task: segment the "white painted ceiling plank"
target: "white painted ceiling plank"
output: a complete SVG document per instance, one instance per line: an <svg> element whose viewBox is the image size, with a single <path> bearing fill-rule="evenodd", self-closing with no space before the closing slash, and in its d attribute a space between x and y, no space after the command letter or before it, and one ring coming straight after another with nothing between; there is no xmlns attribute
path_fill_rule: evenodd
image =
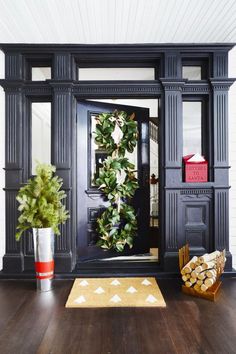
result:
<svg viewBox="0 0 236 354"><path fill-rule="evenodd" d="M0 42L47 43L168 43L218 42L236 42L236 0L103 0L0 0Z"/></svg>
<svg viewBox="0 0 236 354"><path fill-rule="evenodd" d="M175 0L171 0L167 2L166 14L167 15L162 17L162 31L160 35L163 41L166 41L166 39L170 38L171 34L173 31L177 16L173 15L178 13L179 4Z"/></svg>
<svg viewBox="0 0 236 354"><path fill-rule="evenodd" d="M208 34L208 35L210 39L213 35L217 38L218 31L220 27L220 32L221 40L225 41L224 40L224 39L235 27L236 29L236 16L233 16L232 17L233 6L236 0L232 0L234 1L231 1L231 6L226 6L230 4L228 2L224 9L220 14L220 18L216 18L214 24L212 24L212 27ZM235 15L236 15L236 9L235 11Z"/></svg>
<svg viewBox="0 0 236 354"><path fill-rule="evenodd" d="M173 28L172 32L170 35L171 40L169 41L172 42L179 34L180 31L181 33L181 24L183 27L184 21L184 20L188 11L189 4L191 0L184 0L181 7L178 6L178 17L176 14L176 18L175 22L176 24L175 28Z"/></svg>
<svg viewBox="0 0 236 354"><path fill-rule="evenodd" d="M201 26L201 31L198 35L200 41L204 39L208 40L210 38L215 36L215 34L218 34L218 29L220 28L221 29L223 25L227 25L228 20L231 16L231 11L230 13L232 3L233 2L229 1L226 3L222 2L215 10L213 13L209 10L208 15L206 22L207 23L202 23L202 20L201 22L202 28ZM222 36L222 31L220 31L220 36Z"/></svg>

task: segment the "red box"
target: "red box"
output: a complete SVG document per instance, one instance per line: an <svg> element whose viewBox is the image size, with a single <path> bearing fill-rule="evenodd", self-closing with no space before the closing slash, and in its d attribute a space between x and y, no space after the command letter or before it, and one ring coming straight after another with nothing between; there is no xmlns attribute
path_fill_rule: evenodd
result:
<svg viewBox="0 0 236 354"><path fill-rule="evenodd" d="M183 157L184 165L184 176L185 182L190 183L197 183L208 182L208 162L206 161L197 162L189 161L188 160L195 155L191 154L193 155L188 155Z"/></svg>

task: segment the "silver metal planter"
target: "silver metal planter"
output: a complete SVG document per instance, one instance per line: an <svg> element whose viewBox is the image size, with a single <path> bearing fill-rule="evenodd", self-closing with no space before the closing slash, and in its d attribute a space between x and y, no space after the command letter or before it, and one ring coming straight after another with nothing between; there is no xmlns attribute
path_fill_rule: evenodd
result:
<svg viewBox="0 0 236 354"><path fill-rule="evenodd" d="M51 228L33 228L34 251L35 259L35 265L37 285L37 290L42 291L50 291L52 288L52 282L54 275L54 236L53 232Z"/></svg>

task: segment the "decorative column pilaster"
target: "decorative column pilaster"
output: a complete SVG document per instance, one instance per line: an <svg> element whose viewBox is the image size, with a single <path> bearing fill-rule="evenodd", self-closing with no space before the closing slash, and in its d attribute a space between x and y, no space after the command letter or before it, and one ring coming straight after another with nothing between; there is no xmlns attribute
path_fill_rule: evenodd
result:
<svg viewBox="0 0 236 354"><path fill-rule="evenodd" d="M24 270L24 261L22 247L22 243L16 242L15 237L18 215L16 197L17 192L22 182L23 162L22 154L23 148L22 124L23 126L22 99L21 85L22 73L21 67L22 57L19 53L7 53L5 58L6 64L6 79L9 82L4 86L5 92L6 137L5 138L6 142L5 161L5 180L6 202L6 252L3 258L3 268L4 272L20 272Z"/></svg>
<svg viewBox="0 0 236 354"><path fill-rule="evenodd" d="M56 53L54 59L54 79L50 84L53 89L52 126L53 135L52 148L52 162L56 167L58 175L63 178L63 189L66 191L67 197L65 201L67 210L70 210L70 219L65 223L67 224L61 226L61 236L56 237L55 246L55 258L56 272L71 272L75 264L75 245L76 239L75 237L76 231L74 227L76 207L76 192L72 185L76 183L72 177L74 169L75 152L73 148L75 145L75 134L76 120L74 116L72 118L72 100L71 67L71 55L67 53Z"/></svg>
<svg viewBox="0 0 236 354"><path fill-rule="evenodd" d="M176 269L177 265L179 243L178 226L180 217L179 200L180 194L179 190L172 188L174 187L182 182L182 131L182 88L185 81L174 77L170 78L161 79L164 90L164 116L161 118L164 119L164 167L163 175L164 181L164 202L163 206L165 210L164 227L165 240L164 255L164 269ZM179 68L178 61L178 57L171 58L167 58L169 77L171 73L177 76Z"/></svg>
<svg viewBox="0 0 236 354"><path fill-rule="evenodd" d="M234 80L225 78L214 79L209 80L211 81L213 102L213 113L214 121L213 119L214 131L214 181L215 185L214 194L214 248L219 250L226 249L227 253L227 258L226 269L232 269L232 256L229 250L229 203L228 199L229 189L229 172L228 149L228 91ZM227 75L227 64L225 60L225 56L220 56L217 52L214 71L217 76Z"/></svg>

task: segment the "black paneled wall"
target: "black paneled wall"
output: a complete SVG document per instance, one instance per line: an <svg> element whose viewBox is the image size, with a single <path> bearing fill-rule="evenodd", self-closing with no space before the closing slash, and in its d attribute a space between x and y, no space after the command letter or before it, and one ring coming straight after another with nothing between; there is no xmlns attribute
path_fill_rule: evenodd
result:
<svg viewBox="0 0 236 354"><path fill-rule="evenodd" d="M19 244L15 240L15 230L17 219L17 205L15 197L20 186L30 177L31 141L31 101L50 101L52 105L52 136L51 159L57 168L57 174L63 178L67 196L66 205L70 212L71 218L61 229L63 236L56 238L55 249L56 272L67 274L73 271L80 272L80 267L77 263L77 248L76 244L77 232L77 194L85 191L79 191L79 183L77 179L76 150L76 108L78 99L101 98L158 98L160 103L159 131L160 203L160 264L158 270L178 272L178 248L189 242L192 254L199 254L217 249L227 249L227 270L232 268L231 255L229 251L228 195L229 191L228 172L228 89L234 80L228 78L228 52L232 46L228 45L113 45L20 45L1 44L1 48L5 53L6 79L0 81L5 90L6 104L6 159L5 163L6 183L6 252L4 258L4 272L11 274L22 273L26 270L33 272L33 251L32 236L30 231ZM202 134L209 164L209 183L184 183L183 178L182 156L183 152L183 134L182 101L186 98L203 99L207 103L205 116L206 122L202 125L206 131ZM130 66L141 66L156 67L156 81L77 81L77 72L79 67L109 67ZM193 81L182 78L182 62L201 64L205 79ZM29 80L32 66L46 66L51 66L52 72L51 80L37 82ZM90 264L90 273L95 274L97 270L96 265ZM110 272L106 264L103 273ZM112 269L117 272L113 265Z"/></svg>

